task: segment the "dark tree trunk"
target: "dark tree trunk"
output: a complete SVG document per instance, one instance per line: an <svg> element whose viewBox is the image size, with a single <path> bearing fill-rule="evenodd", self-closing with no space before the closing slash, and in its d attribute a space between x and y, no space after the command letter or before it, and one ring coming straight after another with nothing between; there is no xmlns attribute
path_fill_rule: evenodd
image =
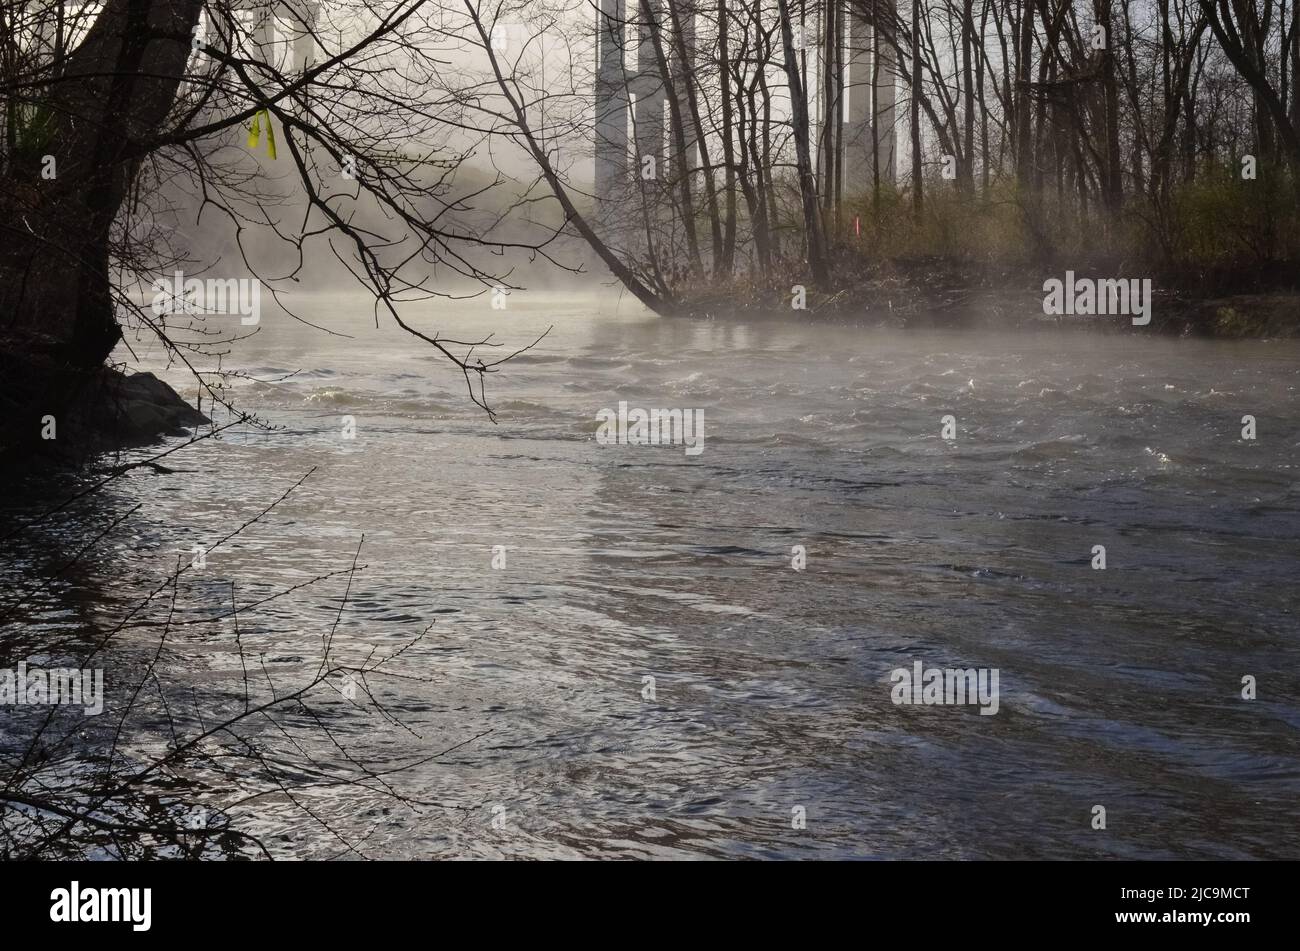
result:
<svg viewBox="0 0 1300 951"><path fill-rule="evenodd" d="M692 42L688 47L685 23L680 10L680 0L668 0L667 7L672 25L672 33L677 59L682 64L683 78L693 130L695 146L698 150L705 185L711 232L713 270L717 275L722 262L723 235L715 178L708 147L708 138L701 116L697 86L692 70L696 53L693 47L694 27L690 30ZM692 18L695 14L693 8L687 15Z"/></svg>
<svg viewBox="0 0 1300 951"><path fill-rule="evenodd" d="M61 80L37 95L49 107L43 124L12 155L9 186L0 198L0 331L5 364L0 370L0 402L5 403L4 445L32 437L42 415L55 415L83 379L98 371L120 338L112 294L110 256L112 230L152 140L159 134L177 93L191 49L190 36L199 19L202 0L108 0L81 45L66 57ZM23 384L23 363L39 364L38 385ZM52 156L56 177L46 180L40 173L44 156Z"/></svg>
<svg viewBox="0 0 1300 951"><path fill-rule="evenodd" d="M910 118L912 182L913 190L913 209L918 219L923 209L922 161L920 137L921 65L920 53L921 47L921 31L920 0L913 0L912 7Z"/></svg>
<svg viewBox="0 0 1300 951"><path fill-rule="evenodd" d="M719 71L721 87L720 96L722 115L722 127L721 134L724 163L725 223L722 260L715 272L729 278L733 270L737 228L736 183L735 179L736 161L733 136L733 110L729 85L730 60L728 41L729 19L725 0L717 0L717 14L719 37Z"/></svg>
<svg viewBox="0 0 1300 951"><path fill-rule="evenodd" d="M1096 0L1096 18L1098 23L1104 26L1106 33L1106 47L1102 52L1105 126L1105 174L1104 183L1106 208L1113 214L1119 211L1122 203L1122 166L1119 125L1119 98L1115 51L1116 40L1110 0Z"/></svg>
<svg viewBox="0 0 1300 951"><path fill-rule="evenodd" d="M672 172L677 178L681 204L681 217L685 232L690 263L693 275L702 276L703 270L696 227L695 208L689 173L689 150L687 146L685 123L681 108L682 102L677 85L678 80L689 82L689 78L676 76L670 68L662 37L662 26L649 0L640 0L640 7L651 42L656 62L669 106L671 128L676 158L672 165Z"/></svg>
<svg viewBox="0 0 1300 951"><path fill-rule="evenodd" d="M973 8L974 0L964 0L962 23L962 72L964 92L964 123L962 183L967 196L974 193L975 86L972 70L972 63L976 41Z"/></svg>
<svg viewBox="0 0 1300 951"><path fill-rule="evenodd" d="M783 46L783 62L791 98L791 115L802 204L810 270L814 282L824 288L829 282L829 274L818 211L818 200L809 142L809 125L807 101L798 60L795 53L788 0L778 0Z"/></svg>
<svg viewBox="0 0 1300 951"><path fill-rule="evenodd" d="M1014 136L1015 140L1017 177L1022 188L1029 188L1032 171L1032 116L1029 92L1034 31L1033 26L1033 10L1029 0L1021 0L1019 14L1020 31L1016 44L1015 63L1016 75Z"/></svg>

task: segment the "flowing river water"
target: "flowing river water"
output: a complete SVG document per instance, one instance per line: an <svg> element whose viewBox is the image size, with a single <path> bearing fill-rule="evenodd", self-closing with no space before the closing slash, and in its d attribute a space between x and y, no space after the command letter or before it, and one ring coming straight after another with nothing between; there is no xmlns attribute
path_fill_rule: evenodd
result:
<svg viewBox="0 0 1300 951"><path fill-rule="evenodd" d="M281 762L318 818L273 794L241 808L242 821L282 856L324 856L345 850L328 826L373 857L1300 857L1300 598L1300 345L1294 342L1215 342L1077 332L895 332L774 320L716 322L663 319L591 299L535 294L494 312L485 300L411 308L411 318L465 340L490 330L511 350L553 325L550 334L487 381L497 425L469 401L458 373L428 347L397 329L376 329L365 301L325 295L300 299L299 313L351 337L330 336L274 314L224 361L255 379L233 382L233 399L277 428L237 429L166 458L170 475L140 468L5 546L3 578L12 591L33 583L138 502L140 506L60 583L41 586L8 662L108 630L178 562L256 514L314 469L288 499L183 576L176 618L199 622L239 599L239 643L258 663L254 688L288 687L316 669L324 638L338 621L331 650L355 658L396 650L433 624L373 686L392 724L363 693L353 706L323 700L336 736L410 804L375 784L341 787L289 747ZM162 689L137 696L128 752L142 758L167 743L166 711L240 693L244 668L231 619L174 626L156 660ZM596 414L619 405L703 410L704 448L598 444ZM999 707L894 704L891 671L923 666L997 669ZM156 653L168 595L115 638L104 656L110 716ZM237 798L238 779L199 771L158 794L217 806ZM12 491L7 516L24 518L68 496L70 484L44 482ZM285 722L319 762L344 760L304 713ZM192 396L194 383L146 340L131 341L139 360ZM338 575L258 606L254 601L349 566L364 534L356 577ZM1243 415L1256 418L1257 439L1242 439ZM1255 677L1257 698L1243 699L1243 677Z"/></svg>

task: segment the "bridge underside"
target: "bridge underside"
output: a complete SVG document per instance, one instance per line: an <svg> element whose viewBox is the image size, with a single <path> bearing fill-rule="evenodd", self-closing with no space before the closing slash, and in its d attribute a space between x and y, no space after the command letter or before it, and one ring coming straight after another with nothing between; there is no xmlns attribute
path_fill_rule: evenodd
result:
<svg viewBox="0 0 1300 951"><path fill-rule="evenodd" d="M233 12L251 15L253 26L250 39L254 52L271 65L279 65L281 42L287 43L291 49L291 68L297 73L306 70L315 60L316 46L314 36L318 19L320 4L319 0L278 0L272 4L261 0L234 0L230 7Z"/></svg>

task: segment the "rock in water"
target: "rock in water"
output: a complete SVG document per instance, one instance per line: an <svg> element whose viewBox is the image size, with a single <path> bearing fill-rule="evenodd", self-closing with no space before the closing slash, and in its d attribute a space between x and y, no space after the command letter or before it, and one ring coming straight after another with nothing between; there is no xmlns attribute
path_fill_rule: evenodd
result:
<svg viewBox="0 0 1300 951"><path fill-rule="evenodd" d="M0 414L0 468L21 468L51 464L80 464L99 454L153 443L166 436L185 436L189 429L211 421L182 398L173 388L150 372L127 374L107 366L78 374L54 359L41 359L42 354L9 350L0 361Z"/></svg>
<svg viewBox="0 0 1300 951"><path fill-rule="evenodd" d="M105 372L116 377L105 382L103 398L85 404L86 421L99 424L97 428L120 445L147 443L166 435L185 435L188 428L211 422L206 416L188 404L172 387L149 372L140 372L128 375L109 370Z"/></svg>

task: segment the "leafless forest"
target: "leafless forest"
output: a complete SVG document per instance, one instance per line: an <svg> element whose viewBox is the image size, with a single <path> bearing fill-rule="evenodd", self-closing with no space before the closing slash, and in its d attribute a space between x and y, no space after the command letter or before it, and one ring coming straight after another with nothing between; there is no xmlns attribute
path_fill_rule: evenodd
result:
<svg viewBox="0 0 1300 951"><path fill-rule="evenodd" d="M558 234L584 239L613 275L654 308L676 307L706 284L778 274L832 289L854 268L901 256L1014 261L1105 252L1240 284L1296 261L1300 37L1295 3L1133 2L792 3L588 2L254 4L112 0L108 3L8 2L3 9L3 287L6 334L28 335L28 349L70 348L71 362L97 366L114 343L131 282L175 264L194 231L229 233L231 245L270 241L284 246L268 279L296 275L295 258L317 251L342 261L379 300L510 282L501 253L547 254ZM279 158L255 162L243 140L259 115L274 129ZM267 212L267 191L278 191L283 210Z"/></svg>

